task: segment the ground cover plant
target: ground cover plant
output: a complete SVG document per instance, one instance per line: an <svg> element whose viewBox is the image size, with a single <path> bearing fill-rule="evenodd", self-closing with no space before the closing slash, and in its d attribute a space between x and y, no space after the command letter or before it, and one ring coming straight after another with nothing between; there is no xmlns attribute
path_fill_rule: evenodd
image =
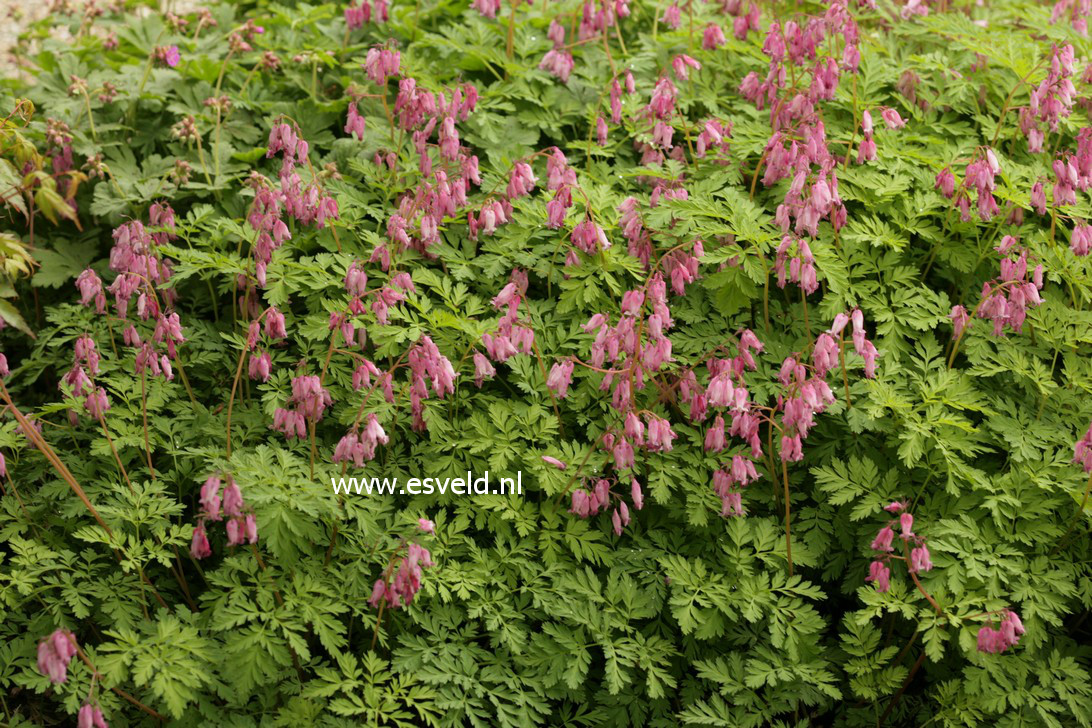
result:
<svg viewBox="0 0 1092 728"><path fill-rule="evenodd" d="M243 2L164 8L121 2L61 3L26 32L0 108L0 319L0 703L7 725L77 725L1087 726L1092 722L1089 491L1092 484L1092 71L1087 2L637 2ZM429 492L385 496L333 487L349 478L439 478ZM457 494L449 481L468 473L520 478L520 494Z"/></svg>

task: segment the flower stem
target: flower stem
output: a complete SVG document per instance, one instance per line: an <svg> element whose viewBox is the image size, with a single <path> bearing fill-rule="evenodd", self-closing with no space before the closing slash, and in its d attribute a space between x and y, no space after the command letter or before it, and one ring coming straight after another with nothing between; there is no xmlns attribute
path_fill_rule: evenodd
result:
<svg viewBox="0 0 1092 728"><path fill-rule="evenodd" d="M781 465L783 480L784 497L785 519L785 529L786 533L785 537L788 568L788 574L792 577L794 569L791 548L791 507L789 485L786 462L782 458Z"/></svg>

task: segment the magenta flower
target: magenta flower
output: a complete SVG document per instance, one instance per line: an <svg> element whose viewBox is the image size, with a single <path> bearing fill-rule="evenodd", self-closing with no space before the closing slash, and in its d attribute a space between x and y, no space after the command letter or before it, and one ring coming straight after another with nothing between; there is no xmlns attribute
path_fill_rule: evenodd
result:
<svg viewBox="0 0 1092 728"><path fill-rule="evenodd" d="M159 65L175 68L180 62L180 53L177 46L172 45L170 46L157 46L153 51L152 59Z"/></svg>

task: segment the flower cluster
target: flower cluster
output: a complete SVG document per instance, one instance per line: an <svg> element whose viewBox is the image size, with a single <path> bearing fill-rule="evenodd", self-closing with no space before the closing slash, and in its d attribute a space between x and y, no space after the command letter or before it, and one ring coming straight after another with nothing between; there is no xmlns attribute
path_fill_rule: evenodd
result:
<svg viewBox="0 0 1092 728"><path fill-rule="evenodd" d="M364 462L374 459L377 445L389 443L389 438L374 413L367 413L363 428L354 427L339 440L332 458L332 462L352 462L358 468L363 467Z"/></svg>
<svg viewBox="0 0 1092 728"><path fill-rule="evenodd" d="M220 476L212 475L205 482L200 491L200 511L198 523L194 530L191 543L191 553L197 560L211 555L211 547L209 543L205 526L206 521L216 522L227 519L225 527L229 547L247 543L254 544L259 539L256 518L253 512L246 509L241 490L230 474L225 474L226 486Z"/></svg>
<svg viewBox="0 0 1092 728"><path fill-rule="evenodd" d="M1000 612L998 628L994 628L992 624L984 625L980 628L977 637L977 649L981 652L995 654L1003 652L1007 649L1018 644L1020 636L1025 635L1025 629L1018 615L1010 609L1005 609Z"/></svg>
<svg viewBox="0 0 1092 728"><path fill-rule="evenodd" d="M874 130L872 116L870 110L865 110L862 115L861 129L863 138L858 150L857 164L876 160L877 148L874 138ZM881 117L890 129L902 128L905 124L897 110L891 108L882 108Z"/></svg>
<svg viewBox="0 0 1092 728"><path fill-rule="evenodd" d="M344 17L348 31L357 30L373 20L378 24L386 23L389 18L388 0L361 0L360 6L353 0L344 9Z"/></svg>
<svg viewBox="0 0 1092 728"><path fill-rule="evenodd" d="M1057 132L1060 119L1069 116L1072 110L1076 89L1071 78L1074 73L1074 49L1069 43L1060 47L1055 44L1052 48L1050 68L1048 75L1031 93L1029 106L1021 109L1020 116L1020 127L1028 141L1029 153L1040 153L1043 149L1044 135L1042 123L1052 132Z"/></svg>
<svg viewBox="0 0 1092 728"><path fill-rule="evenodd" d="M563 226L568 209L572 206L572 187L576 185L576 173L568 164L565 156L559 148L555 147L547 156L547 188L554 193L550 201L546 203L547 217L547 227L553 229L559 229Z"/></svg>
<svg viewBox="0 0 1092 728"><path fill-rule="evenodd" d="M611 481L605 478L597 478L594 486L588 489L576 488L571 492L571 505L569 511L581 518L589 518L609 508L612 496L617 499L617 505L613 508L611 516L612 526L616 535L621 535L623 529L631 523L631 517L629 507L622 496L611 494ZM635 478L631 478L630 498L636 510L643 509L643 493L640 485Z"/></svg>
<svg viewBox="0 0 1092 728"><path fill-rule="evenodd" d="M1088 18L1092 13L1092 0L1057 0L1052 9L1051 18L1051 23L1055 24L1068 14L1071 27L1083 37L1088 37Z"/></svg>
<svg viewBox="0 0 1092 728"><path fill-rule="evenodd" d="M251 352L248 368L248 376L254 380L268 381L272 370L272 360L269 352L258 347L262 332L262 323L264 318L264 331L267 338L274 341L284 339L287 335L284 315L274 307L270 307L250 322L246 343L246 350Z"/></svg>
<svg viewBox="0 0 1092 728"><path fill-rule="evenodd" d="M803 459L802 443L815 423L815 415L823 412L835 399L832 391L823 377L814 368L810 373L806 366L791 355L783 361L778 378L783 390L778 399L778 408L781 412L780 443L780 458L786 462L796 462Z"/></svg>
<svg viewBox="0 0 1092 728"><path fill-rule="evenodd" d="M166 287L172 276L171 263L159 254L158 248L174 238L174 211L167 205L155 203L149 209L149 222L160 231L150 233L139 220L120 225L113 233L114 245L110 254L110 268L119 274L107 290L113 294L118 318L126 320L130 311L130 302L136 296L136 313L139 320L154 323L150 337L142 338L134 323L123 328L122 337L125 344L137 350L134 365L136 374L148 373L169 381L173 379L172 361L178 357L178 345L185 341L179 315L171 310L176 300L175 289ZM92 378L98 374L98 358L93 340L85 335L76 342L76 364L63 381L72 388L74 396L83 396L90 387L90 393L83 404L95 418L108 407L105 390L92 388L87 372ZM102 281L94 270L87 268L77 277L76 284L83 305L93 305L97 313L107 316L105 292Z"/></svg>
<svg viewBox="0 0 1092 728"><path fill-rule="evenodd" d="M631 11L629 5L631 0L609 0L605 2L593 3L585 3L582 7L578 33L580 41L587 40L602 35L608 30L618 24L619 18L629 17Z"/></svg>
<svg viewBox="0 0 1092 728"><path fill-rule="evenodd" d="M710 151L722 162L726 162L723 158L730 153L730 139L733 127L731 121L722 121L715 119L710 119L701 125L701 131L695 142L695 155L699 158L704 158Z"/></svg>
<svg viewBox="0 0 1092 728"><path fill-rule="evenodd" d="M852 333L851 337L855 351L864 361L866 378L874 378L878 351L872 342L867 338L862 311L858 308L848 313L841 313L836 316L830 329L819 336L813 350L813 363L818 377L825 377L828 372L838 365L839 357L843 355L844 330L847 324L852 323ZM835 341L834 337L839 337L839 342Z"/></svg>
<svg viewBox="0 0 1092 728"><path fill-rule="evenodd" d="M390 565L382 577L376 580L369 603L373 608L384 604L391 609L409 605L421 587L422 568L434 566L429 550L411 541L406 548L406 554L397 565L397 573L395 574L395 563Z"/></svg>
<svg viewBox="0 0 1092 728"><path fill-rule="evenodd" d="M650 265L651 258L653 253L653 245L651 235L644 222L638 210L638 201L634 196L629 196L618 205L617 209L621 216L619 220L619 226L628 243L628 251L630 255L640 260L643 266L647 269Z"/></svg>
<svg viewBox="0 0 1092 728"><path fill-rule="evenodd" d="M98 375L100 358L94 340L85 334L77 339L74 346L75 360L72 368L62 378L59 387L68 386L73 397L78 398L84 397L83 405L92 418L99 419L110 406L106 392L103 388L94 386L92 378ZM69 412L74 424L74 413Z"/></svg>
<svg viewBox="0 0 1092 728"><path fill-rule="evenodd" d="M38 644L37 655L37 665L39 672L48 677L52 683L57 684L64 683L67 679L67 669L71 659L78 653L74 635L67 630L58 629Z"/></svg>
<svg viewBox="0 0 1092 728"><path fill-rule="evenodd" d="M530 354L533 350L535 337L533 328L526 322L521 321L519 317L519 307L526 292L528 282L526 272L513 270L510 281L492 300L493 308L506 310L493 332L483 334L481 340L488 357L495 362L504 362L516 354Z"/></svg>
<svg viewBox="0 0 1092 728"><path fill-rule="evenodd" d="M77 728L108 728L108 725L101 710L98 706L87 703L80 707L77 718Z"/></svg>
<svg viewBox="0 0 1092 728"><path fill-rule="evenodd" d="M429 397L429 383L438 398L443 399L446 395L454 392L454 380L458 376L449 359L442 355L430 337L424 334L408 352L408 357L411 379L410 393L413 429L423 431L428 428L423 416L424 410L423 401Z"/></svg>
<svg viewBox="0 0 1092 728"><path fill-rule="evenodd" d="M842 70L855 74L859 63L858 28L843 0L834 0L824 15L802 24L794 20L771 23L762 50L771 59L765 80L756 72L749 73L740 84L740 93L760 109L770 106L771 126L778 132L792 127L796 121L805 121L814 115L816 101L833 99ZM840 59L832 55L820 58L819 50L834 47L837 36L842 38L842 53ZM807 74L788 71L790 66L810 71L810 84L805 93L799 88ZM788 86L788 79L800 75L801 81L796 88ZM735 34L740 37L738 19ZM783 100L778 101L779 94L783 94Z"/></svg>
<svg viewBox="0 0 1092 728"><path fill-rule="evenodd" d="M944 196L954 200L962 221L969 222L972 218L970 210L971 206L971 189L976 192L976 205L979 216L983 221L989 221L1000 211L993 193L996 187L995 177L1000 173L1000 164L993 150L986 147L982 153L967 166L963 184L956 190L955 177L947 166L937 175L935 186Z"/></svg>
<svg viewBox="0 0 1092 728"><path fill-rule="evenodd" d="M1039 306L1043 300L1040 293L1044 283L1042 263L1029 272L1029 253L1027 249L1019 246L1017 238L1005 235L996 251L1001 255L1000 276L983 284L980 302L975 310L977 317L993 320L993 335L1002 336L1006 327L1019 334L1027 315L1027 309ZM961 338L971 317L963 306L957 304L950 313L956 338Z"/></svg>
<svg viewBox="0 0 1092 728"><path fill-rule="evenodd" d="M280 432L289 440L296 438L303 439L307 436L307 424L314 424L322 419L325 409L333 403L329 393L323 386L320 377L313 375L300 375L292 379L292 394L285 407L277 408L274 413L273 430Z"/></svg>
<svg viewBox="0 0 1092 728"><path fill-rule="evenodd" d="M380 87L385 87L389 78L400 74L401 56L398 51L387 48L378 48L372 47L367 53L363 66L367 77Z"/></svg>
<svg viewBox="0 0 1092 728"><path fill-rule="evenodd" d="M792 231L797 235L817 236L819 221L828 219L836 231L845 225L847 212L838 192L837 161L830 152L826 141L824 124L820 119L801 124L797 131L803 138L803 144L780 132L775 132L765 147L766 169L762 179L764 185L769 186L784 178L792 179L782 203L776 209L775 220L785 235Z"/></svg>
<svg viewBox="0 0 1092 728"><path fill-rule="evenodd" d="M906 503L895 501L883 508L890 513L899 515L880 530L869 547L879 555L871 562L869 575L866 580L874 583L880 592L888 592L890 584L890 560L895 559L906 561L910 574L929 571L933 568L928 548L925 543L925 539L913 531L914 517L909 511ZM905 556L897 556L893 554L897 528L904 545Z"/></svg>
<svg viewBox="0 0 1092 728"><path fill-rule="evenodd" d="M468 204L467 196L472 184L481 185L477 156L471 154L461 145L456 123L467 119L476 106L478 97L475 87L466 83L450 90L450 100L445 92L434 93L420 88L413 78L405 78L400 81L393 112L403 130L411 133L411 139L418 156L418 168L422 178L413 189L401 197L396 212L388 218L386 228L388 242L377 244L370 261L378 261L385 271L390 267L392 251L396 254L411 248L433 257L428 248L440 241L440 227L444 220L454 218L457 212ZM491 235L497 224L507 222L511 209L487 200L478 218L468 211L471 236L476 239L479 226ZM428 141L435 131L438 143ZM434 160L433 149L439 150Z"/></svg>
<svg viewBox="0 0 1092 728"><path fill-rule="evenodd" d="M566 30L555 19L551 24L547 35L553 43L553 47L545 55L539 65L539 69L559 78L563 83L567 83L575 64L574 59L571 52L565 48L565 42Z"/></svg>

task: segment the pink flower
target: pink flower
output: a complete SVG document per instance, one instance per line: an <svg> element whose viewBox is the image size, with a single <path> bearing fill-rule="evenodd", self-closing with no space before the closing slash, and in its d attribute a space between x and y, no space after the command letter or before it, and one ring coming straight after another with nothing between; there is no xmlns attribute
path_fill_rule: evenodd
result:
<svg viewBox="0 0 1092 728"><path fill-rule="evenodd" d="M153 51L153 60L158 64L173 68L179 64L180 60L180 53L177 46L173 45L169 46L158 46Z"/></svg>
<svg viewBox="0 0 1092 728"><path fill-rule="evenodd" d="M908 539L914 536L912 530L914 519L913 515L908 512L902 512L899 518L899 521L901 529L901 537L904 539Z"/></svg>
<svg viewBox="0 0 1092 728"><path fill-rule="evenodd" d="M490 379L494 377L496 373L495 369L488 359L484 355L475 350L473 358L475 368L474 379L476 386L481 387L485 379Z"/></svg>
<svg viewBox="0 0 1092 728"><path fill-rule="evenodd" d="M100 708L87 703L80 708L78 715L77 728L108 728L102 712Z"/></svg>
<svg viewBox="0 0 1092 728"><path fill-rule="evenodd" d="M543 462L556 468L560 470L564 470L568 467L566 463L558 459L551 456L542 456L541 458Z"/></svg>
<svg viewBox="0 0 1092 728"><path fill-rule="evenodd" d="M837 343L831 335L827 333L823 333L817 339L813 351L813 363L818 377L825 377L830 370L838 366L839 354L840 350Z"/></svg>
<svg viewBox="0 0 1092 728"><path fill-rule="evenodd" d="M677 29L681 22L681 9L677 3L673 3L665 10L660 20L664 25L671 29Z"/></svg>
<svg viewBox="0 0 1092 728"><path fill-rule="evenodd" d="M1010 610L1003 610L998 630L989 625L984 625L979 631L977 639L977 647L980 652L991 653L1000 653L1019 643L1019 637L1025 633L1025 629L1018 615Z"/></svg>
<svg viewBox="0 0 1092 728"><path fill-rule="evenodd" d="M681 80L687 80L689 76L689 69L700 70L702 65L695 59L685 54L676 55L672 60L672 67L677 77Z"/></svg>
<svg viewBox="0 0 1092 728"><path fill-rule="evenodd" d="M244 506L243 497L240 488L230 476L228 476L228 484L224 490L223 505L224 513L230 517L238 517L242 515L242 510Z"/></svg>
<svg viewBox="0 0 1092 728"><path fill-rule="evenodd" d="M895 129L905 127L905 122L896 110L891 108L885 108L881 110L881 116L889 129Z"/></svg>
<svg viewBox="0 0 1092 728"><path fill-rule="evenodd" d="M75 638L68 630L58 629L38 644L37 661L38 671L48 677L52 683L57 684L64 683L67 678L67 668L70 661L77 653Z"/></svg>
<svg viewBox="0 0 1092 728"><path fill-rule="evenodd" d="M534 189L537 179L534 175L531 166L525 162L517 162L514 166L511 173L508 185L506 190L506 194L509 200L514 200L527 195Z"/></svg>
<svg viewBox="0 0 1092 728"><path fill-rule="evenodd" d="M871 544L870 548L877 551L890 552L894 550L892 544L894 536L894 530L889 526L885 526L878 534Z"/></svg>
<svg viewBox="0 0 1092 728"><path fill-rule="evenodd" d="M221 505L220 492L222 483L219 477L212 475L205 482L200 491L200 502L203 515L212 521L217 521L221 519L220 513Z"/></svg>
<svg viewBox="0 0 1092 728"><path fill-rule="evenodd" d="M344 132L356 137L359 140L363 140L366 128L365 122L365 118L359 114L356 101L349 104L347 115L347 120L344 128ZM350 9L346 9L347 14Z"/></svg>
<svg viewBox="0 0 1092 728"><path fill-rule="evenodd" d="M1031 205L1039 215L1046 215L1046 199L1044 187L1042 181L1036 181L1031 189L1029 201Z"/></svg>
<svg viewBox="0 0 1092 728"><path fill-rule="evenodd" d="M251 380L260 380L267 383L271 375L272 363L269 352L262 352L259 354L252 354L248 366L248 375Z"/></svg>
<svg viewBox="0 0 1092 728"><path fill-rule="evenodd" d="M672 450L672 443L676 436L667 420L650 414L648 418L648 441L647 448L651 451L661 451L666 452Z"/></svg>
<svg viewBox="0 0 1092 728"><path fill-rule="evenodd" d="M567 83L575 64L572 54L564 50L552 49L546 53L539 65L539 69L546 71L560 79L563 83Z"/></svg>
<svg viewBox="0 0 1092 728"><path fill-rule="evenodd" d="M954 336L958 339L962 334L969 321L969 315L966 309L961 305L956 305L951 309L950 318L953 324Z"/></svg>
<svg viewBox="0 0 1092 728"><path fill-rule="evenodd" d="M635 509L640 510L643 508L643 493L639 483L634 477L631 481L631 501L633 502Z"/></svg>
<svg viewBox="0 0 1092 728"><path fill-rule="evenodd" d="M933 565L930 558L930 554L927 547L923 545L911 550L909 570L915 573L921 571L928 571L932 569Z"/></svg>
<svg viewBox="0 0 1092 728"><path fill-rule="evenodd" d="M703 39L702 46L704 50L716 50L727 42L723 31L721 27L714 23L710 23L705 28L703 32Z"/></svg>
<svg viewBox="0 0 1092 728"><path fill-rule="evenodd" d="M1075 256L1087 256L1092 250L1092 226L1082 223L1074 227L1071 237L1070 247Z"/></svg>
<svg viewBox="0 0 1092 728"><path fill-rule="evenodd" d="M945 167L936 177L935 187L941 194L950 199L954 194L956 180L949 167Z"/></svg>
<svg viewBox="0 0 1092 728"><path fill-rule="evenodd" d="M568 390L573 376L574 364L572 360L567 360L553 364L545 385L554 392L559 398L564 399L567 395Z"/></svg>
<svg viewBox="0 0 1092 728"><path fill-rule="evenodd" d="M724 449L726 445L724 422L722 415L717 415L711 427L707 430L704 443L704 449L708 452L718 452Z"/></svg>
<svg viewBox="0 0 1092 728"><path fill-rule="evenodd" d="M1080 465L1086 473L1092 473L1092 424L1090 424L1088 429L1082 438L1077 441L1074 448L1075 455L1073 462Z"/></svg>
<svg viewBox="0 0 1092 728"><path fill-rule="evenodd" d="M211 547L203 524L198 524L194 530L191 545L191 555L196 559L201 559L211 555Z"/></svg>
<svg viewBox="0 0 1092 728"><path fill-rule="evenodd" d="M88 268L83 271L76 280L76 285L80 292L81 296L81 305L88 305L94 302L97 313L103 314L106 310L106 300L101 279L98 276L92 269Z"/></svg>
<svg viewBox="0 0 1092 728"><path fill-rule="evenodd" d="M368 52L365 59L364 67L368 78L378 85L385 86L388 77L399 75L400 69L400 52L388 49L371 48Z"/></svg>
<svg viewBox="0 0 1092 728"><path fill-rule="evenodd" d="M882 561L873 561L870 565L870 572L865 581L875 582L878 592L886 592L889 590L890 570L888 566Z"/></svg>
<svg viewBox="0 0 1092 728"><path fill-rule="evenodd" d="M226 523L227 544L230 546L242 545L245 541L245 536L243 524L240 518L232 518Z"/></svg>
<svg viewBox="0 0 1092 728"><path fill-rule="evenodd" d="M418 528L423 532L433 534L435 529L435 525L434 522L426 518L422 517L423 518L418 519Z"/></svg>
<svg viewBox="0 0 1092 728"><path fill-rule="evenodd" d="M632 445L627 439L619 438L612 449L612 453L615 463L616 470L631 469L634 465L634 453Z"/></svg>

